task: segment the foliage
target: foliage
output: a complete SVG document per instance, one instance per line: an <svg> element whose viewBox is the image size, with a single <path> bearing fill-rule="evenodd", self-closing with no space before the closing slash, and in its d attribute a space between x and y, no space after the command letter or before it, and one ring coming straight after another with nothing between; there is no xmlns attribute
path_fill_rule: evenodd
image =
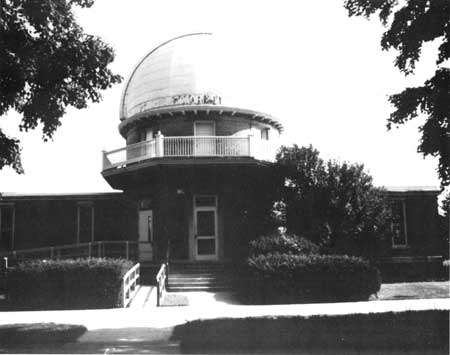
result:
<svg viewBox="0 0 450 355"><path fill-rule="evenodd" d="M319 250L317 245L316 245L307 239L294 235L279 233L273 233L273 234L262 236L257 239L250 242L250 256L264 255L272 253L293 254L317 254Z"/></svg>
<svg viewBox="0 0 450 355"><path fill-rule="evenodd" d="M195 320L175 327L172 338L179 341L182 351L190 353L209 352L216 353L218 348L227 353L242 353L244 348L249 353L267 353L269 348L279 353L281 348L287 353L353 354L358 353L420 353L420 349L427 353L435 353L431 349L435 349L436 353L448 353L449 312L445 310L422 310L394 312L322 315L302 316L304 315L285 316L281 315L276 317L271 316L231 318L222 318Z"/></svg>
<svg viewBox="0 0 450 355"><path fill-rule="evenodd" d="M449 244L450 230L449 232L450 224L450 191L444 195L442 202L442 207L443 215L439 217L439 232L441 236L440 240L442 244L442 249L444 257L449 258L449 254L450 250Z"/></svg>
<svg viewBox="0 0 450 355"><path fill-rule="evenodd" d="M349 16L363 16L368 18L377 13L382 24L389 27L382 37L381 44L383 50L395 49L399 52L394 64L406 75L413 73L424 43L434 41L440 41L436 63L437 68L433 77L425 81L422 86L407 88L400 93L390 96L389 100L395 108L388 120L388 130L394 125L398 126L416 117L422 112L427 117L426 122L420 127L421 137L418 151L424 154L439 157L438 171L442 186L449 186L450 182L450 69L447 64L450 57L450 2L445 0L412 0L403 2L400 6L397 0L346 0L344 5L348 12Z"/></svg>
<svg viewBox="0 0 450 355"><path fill-rule="evenodd" d="M43 344L51 344L73 342L84 333L86 332L87 328L81 325L46 323L26 323L24 324L9 324L0 326L0 344L5 345L10 345L21 346Z"/></svg>
<svg viewBox="0 0 450 355"><path fill-rule="evenodd" d="M91 259L53 260L36 260L19 263L17 267L8 273L7 292L10 305L16 309L73 309L106 308L120 307L123 303L122 296L122 276L134 265L130 260L93 258Z"/></svg>
<svg viewBox="0 0 450 355"><path fill-rule="evenodd" d="M369 296L379 291L381 282L379 271L361 258L338 255L299 255L274 253L249 257L247 265L248 265L249 278L241 288L241 292L252 302L277 303L325 302L367 300Z"/></svg>
<svg viewBox="0 0 450 355"><path fill-rule="evenodd" d="M84 33L82 28L77 24L72 7L76 5L83 8L92 6L94 0L48 0L44 1L24 0L3 0L0 12L0 116L4 115L12 108L22 115L20 129L26 131L36 128L40 122L43 126L43 140L50 139L55 131L61 124L60 120L69 105L79 109L87 107L88 101L97 102L101 100L100 92L121 81L121 77L113 73L107 66L115 59L113 49L97 37ZM9 165L19 173L23 172L20 159L20 141L10 137L0 130L0 169Z"/></svg>
<svg viewBox="0 0 450 355"><path fill-rule="evenodd" d="M282 147L277 155L277 171L283 176L285 183L281 196L286 217L286 225L288 232L303 236L319 245L323 252L355 255L372 256L380 254L383 243L389 239L390 233L391 210L384 190L373 187L371 176L366 173L363 165L344 163L333 161L324 162L319 156L319 152L311 146L298 148L296 144L292 147Z"/></svg>

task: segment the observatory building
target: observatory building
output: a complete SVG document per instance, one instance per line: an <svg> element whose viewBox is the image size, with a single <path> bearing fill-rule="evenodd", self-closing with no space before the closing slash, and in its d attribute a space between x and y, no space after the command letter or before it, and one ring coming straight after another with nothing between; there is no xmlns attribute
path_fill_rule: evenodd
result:
<svg viewBox="0 0 450 355"><path fill-rule="evenodd" d="M137 218L140 260L152 260L159 257L169 242L172 258L189 260L222 260L231 258L233 245L246 238L241 234L254 235L254 227L248 221L256 215L269 171L268 167L275 157L276 140L282 129L281 124L270 115L243 107L236 107L228 105L220 87L220 68L214 69L218 52L210 33L197 33L174 38L149 52L137 65L125 84L121 99L119 132L127 142L125 147L104 153L102 175L114 189L123 190L126 197L137 202L138 214Z"/></svg>
<svg viewBox="0 0 450 355"><path fill-rule="evenodd" d="M102 175L112 188L123 192L84 194L24 194L4 193L0 195L0 255L19 255L33 252L61 258L65 250L83 250L85 256L114 256L114 247L121 247L127 257L138 260L144 264L159 264L169 259L184 265L207 261L209 265L230 262L244 256L249 242L265 231L264 223L271 206L272 166L283 128L280 122L269 114L242 105L242 97L237 101L232 86L242 84L227 77L230 73L221 48L210 33L196 33L173 38L150 51L138 62L125 83L120 102L118 129L124 140L123 146L103 153ZM438 230L437 197L439 189L408 187L387 191L399 215L393 226L392 243L387 248L382 262L400 265L403 274L415 271L409 266L413 263L424 265L432 261L440 262L443 253Z"/></svg>

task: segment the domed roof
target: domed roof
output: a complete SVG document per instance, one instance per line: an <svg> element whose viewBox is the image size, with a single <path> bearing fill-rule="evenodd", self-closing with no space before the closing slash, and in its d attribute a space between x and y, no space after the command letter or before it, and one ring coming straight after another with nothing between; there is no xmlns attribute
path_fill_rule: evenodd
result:
<svg viewBox="0 0 450 355"><path fill-rule="evenodd" d="M223 111L230 108L230 102L223 102L225 81L229 81L223 66L227 64L224 50L210 33L195 33L176 37L162 44L151 51L139 62L132 72L125 85L122 93L120 109L120 119L123 121L119 127L120 130L139 117L165 112L171 112L190 109L199 110L203 108ZM278 129L282 129L281 125L273 119L269 115L250 110L233 108L232 112L238 111L249 116L260 117L265 121L275 125Z"/></svg>
<svg viewBox="0 0 450 355"><path fill-rule="evenodd" d="M172 106L196 104L221 104L220 87L220 78L214 73L220 73L218 53L218 49L210 33L195 33L174 38L162 44L147 54L138 64L133 71L125 86L122 94L120 114L122 120L157 108Z"/></svg>

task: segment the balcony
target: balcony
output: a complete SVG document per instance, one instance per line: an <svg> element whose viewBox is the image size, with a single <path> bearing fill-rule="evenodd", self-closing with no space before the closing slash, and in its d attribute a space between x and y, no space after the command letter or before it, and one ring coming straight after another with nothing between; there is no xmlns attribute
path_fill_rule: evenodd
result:
<svg viewBox="0 0 450 355"><path fill-rule="evenodd" d="M107 152L103 152L103 170L125 166L142 161L156 158L175 157L193 158L200 157L245 157L268 161L273 161L274 157L274 151L267 140L258 139L253 136L188 136L166 137L159 133L155 139L141 142L118 149Z"/></svg>

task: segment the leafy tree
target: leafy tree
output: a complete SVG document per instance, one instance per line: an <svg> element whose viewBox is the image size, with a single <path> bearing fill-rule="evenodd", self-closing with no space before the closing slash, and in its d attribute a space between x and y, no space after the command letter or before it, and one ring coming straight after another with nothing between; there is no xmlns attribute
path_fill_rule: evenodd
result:
<svg viewBox="0 0 450 355"><path fill-rule="evenodd" d="M440 218L439 224L442 244L442 250L444 255L448 260L450 249L449 238L450 230L449 232L450 224L450 191L444 195L442 203L442 208L443 214Z"/></svg>
<svg viewBox="0 0 450 355"><path fill-rule="evenodd" d="M90 8L95 0L1 0L0 12L0 116L4 115L12 108L22 115L20 129L26 131L36 128L39 123L43 123L43 139L47 141L61 124L60 120L69 105L80 109L86 107L89 101L98 102L102 99L100 92L121 81L121 77L113 73L107 66L114 60L114 50L97 37L84 33L82 28L76 23L72 7L76 5L83 8ZM0 169L9 165L19 173L23 172L20 157L20 140L8 136L0 128Z"/></svg>
<svg viewBox="0 0 450 355"><path fill-rule="evenodd" d="M450 0L409 0L401 3L397 0L346 0L344 5L348 12L349 16L362 16L369 18L378 13L378 17L384 26L388 27L381 40L381 45L383 50L395 49L399 52L394 64L406 75L413 73L417 62L420 58L421 50L424 43L432 41L440 41L436 63L437 67L434 76L426 81L422 86L407 88L400 93L389 96L389 100L395 108L389 117L387 126L389 130L393 125L398 126L416 117L422 112L427 117L425 122L419 129L422 134L417 151L425 155L438 156L438 172L442 187L450 185L450 69L448 65L450 54Z"/></svg>
<svg viewBox="0 0 450 355"><path fill-rule="evenodd" d="M324 162L319 156L319 152L311 146L298 148L296 144L292 147L282 147L277 156L277 169L284 178L285 184L281 197L284 204L287 231L307 238L320 245L323 252L356 255L373 256L380 252L384 242L390 237L391 210L384 191L373 186L371 176L364 171L363 165L344 163L333 161Z"/></svg>

